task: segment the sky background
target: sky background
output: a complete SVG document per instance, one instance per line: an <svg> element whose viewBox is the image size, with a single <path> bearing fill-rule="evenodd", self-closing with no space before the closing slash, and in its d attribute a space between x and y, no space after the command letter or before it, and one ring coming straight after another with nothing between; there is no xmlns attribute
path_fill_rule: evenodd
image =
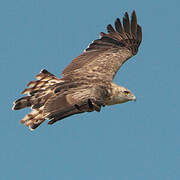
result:
<svg viewBox="0 0 180 180"><path fill-rule="evenodd" d="M179 104L180 78L179 74L180 62L179 54L180 50L180 13L180 1L176 0L167 1L161 0L151 1L137 0L113 0L109 1L101 0L82 1L54 0L1 0L0 5L0 66L1 86L0 151L0 180L30 180L34 179L45 180L118 180L180 180L180 121L179 117L180 111ZM12 102L16 99L22 97L20 93L28 82L34 79L41 69L45 68L60 78L63 69L78 55L86 48L91 41L99 37L99 32L106 31L106 25L114 22L117 17L122 18L126 10L130 13L135 9L137 14L139 23L143 29L143 40L137 55L127 62L116 75L115 82L130 89L137 96L137 101L105 108L99 113L95 112L72 116L49 127L46 122L33 132L18 122L30 110L12 111Z"/></svg>

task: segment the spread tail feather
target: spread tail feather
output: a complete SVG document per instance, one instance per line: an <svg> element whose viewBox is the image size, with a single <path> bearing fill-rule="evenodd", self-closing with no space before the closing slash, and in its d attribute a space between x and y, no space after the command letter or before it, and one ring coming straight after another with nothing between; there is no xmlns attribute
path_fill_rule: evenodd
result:
<svg viewBox="0 0 180 180"><path fill-rule="evenodd" d="M42 108L37 109L39 110L34 109L21 120L20 122L25 125L29 127L30 130L34 130L36 128L42 123L45 121L45 117L42 112Z"/></svg>
<svg viewBox="0 0 180 180"><path fill-rule="evenodd" d="M34 130L36 128L47 119L50 120L48 124L52 124L59 120L63 119L69 116L85 112L97 111L99 112L101 108L102 104L94 99L89 99L92 95L91 88L87 88L86 84L82 89L82 83L76 82L72 82L67 79L59 79L50 73L46 70L42 70L36 77L38 80L28 83L28 88L23 91L23 93L28 95L19 99L14 102L13 110L17 110L22 109L27 107L31 107L32 111L24 117L21 121L22 124L29 127L30 130ZM81 89L77 89L80 84ZM76 91L73 90L75 87Z"/></svg>
<svg viewBox="0 0 180 180"><path fill-rule="evenodd" d="M38 127L41 123L45 121L45 116L43 112L43 109L46 102L52 94L52 90L56 84L62 82L62 80L58 78L46 70L44 69L36 76L37 80L36 81L32 81L27 84L28 87L21 93L23 94L27 94L27 96L21 98L15 101L12 109L15 110L19 110L27 107L31 107L32 109L32 111L24 117L21 121L21 123L27 126L32 130Z"/></svg>
<svg viewBox="0 0 180 180"><path fill-rule="evenodd" d="M13 110L17 110L22 109L28 107L32 107L32 109L36 109L41 107L45 102L48 98L50 90L54 87L53 85L62 81L63 80L61 80L46 70L44 69L36 76L37 80L36 81L32 81L27 84L28 89L27 87L22 93L23 94L27 94L28 96L23 97L19 99L14 102Z"/></svg>

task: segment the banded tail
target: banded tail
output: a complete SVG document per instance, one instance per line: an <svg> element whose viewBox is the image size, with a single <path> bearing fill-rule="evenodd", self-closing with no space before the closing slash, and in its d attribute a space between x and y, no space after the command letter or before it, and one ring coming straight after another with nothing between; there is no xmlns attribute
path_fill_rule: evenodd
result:
<svg viewBox="0 0 180 180"><path fill-rule="evenodd" d="M46 70L44 68L36 77L37 80L29 82L27 85L27 88L21 93L23 94L27 94L27 96L21 98L15 101L12 109L15 110L19 110L27 107L31 107L32 109L32 111L24 117L21 121L21 123L27 126L32 130L33 130L38 127L41 123L45 121L46 114L43 113L43 109L46 102L52 95L52 89L59 83L63 81Z"/></svg>

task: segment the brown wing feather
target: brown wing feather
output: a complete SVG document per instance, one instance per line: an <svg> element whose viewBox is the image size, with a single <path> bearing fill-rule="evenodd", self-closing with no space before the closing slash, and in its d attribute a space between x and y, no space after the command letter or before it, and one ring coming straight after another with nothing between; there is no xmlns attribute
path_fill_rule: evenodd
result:
<svg viewBox="0 0 180 180"><path fill-rule="evenodd" d="M58 120L60 120L64 118L72 115L96 110L93 105L92 105L88 102L88 98L90 98L90 93L86 92L91 90L89 89L81 89L81 85L78 92L73 94L73 90L72 86L68 86L69 82L68 81L66 85L59 83L54 86L50 89L45 89L38 94L26 96L14 102L14 106L13 109L16 110L31 106L32 110L31 112L24 117L21 121L21 123L27 126L32 130L36 128L47 119L49 119L50 120L48 124L52 124ZM46 94L46 96L43 95Z"/></svg>
<svg viewBox="0 0 180 180"><path fill-rule="evenodd" d="M91 83L87 84L86 80L82 80L74 82L68 80L60 79L51 74L47 70L43 70L35 77L39 80L28 83L28 88L22 92L28 95L19 99L14 102L13 110L17 110L22 109L27 107L31 107L32 111L24 117L21 121L21 123L27 126L32 130L36 128L47 119L50 120L48 124L52 124L57 121L72 115L81 113L95 111L93 110L99 111L104 104L103 100L106 95L105 90L98 85L94 85Z"/></svg>
<svg viewBox="0 0 180 180"><path fill-rule="evenodd" d="M49 120L48 124L52 124L59 120L60 120L72 115L81 113L85 112L90 111L90 107L91 108L88 104L88 100L84 102L81 102L80 100L69 98L73 96L71 94L65 95L62 94L55 96L48 101L50 102L47 102L44 108L44 112L48 113L47 117L50 121ZM93 109L92 110L93 112Z"/></svg>
<svg viewBox="0 0 180 180"><path fill-rule="evenodd" d="M107 26L108 34L100 32L100 39L93 41L85 51L85 52L76 58L64 69L63 73L63 77L69 77L72 79L76 79L76 77L81 76L87 77L91 75L98 79L102 79L112 81L116 73L123 63L128 59L137 53L140 44L142 39L142 32L141 28L137 23L137 18L134 10L131 16L131 22L129 19L128 13L126 12L123 19L123 27L118 17L115 22L115 29L110 25Z"/></svg>
<svg viewBox="0 0 180 180"><path fill-rule="evenodd" d="M130 25L129 16L127 12L126 12L123 18L123 25L124 29L127 34L127 35L131 35L131 29Z"/></svg>
<svg viewBox="0 0 180 180"><path fill-rule="evenodd" d="M108 95L107 90L102 87L98 85L84 86L82 84L82 86L65 91L65 93L60 92L56 94L48 100L44 107L44 113L47 114L46 119L47 117L50 121L49 120L48 124L52 124L59 120L60 120L72 115L81 113L86 112L96 111L100 112L101 106L104 106L104 100Z"/></svg>

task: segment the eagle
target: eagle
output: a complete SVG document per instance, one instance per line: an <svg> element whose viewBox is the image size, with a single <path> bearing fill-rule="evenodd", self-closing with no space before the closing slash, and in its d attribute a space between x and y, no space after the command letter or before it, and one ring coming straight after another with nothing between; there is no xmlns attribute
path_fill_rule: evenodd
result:
<svg viewBox="0 0 180 180"><path fill-rule="evenodd" d="M15 101L13 106L13 110L19 110L27 107L31 107L32 111L21 120L21 123L33 130L46 120L49 120L47 124L52 124L69 116L86 112L100 111L102 107L107 106L124 103L130 101L135 101L136 99L135 95L128 89L113 82L114 77L119 69L128 59L137 54L139 46L142 40L142 31L141 26L137 24L137 19L136 12L132 11L131 19L126 11L121 24L119 17L115 21L115 29L110 23L107 27L107 33L101 32L99 39L94 40L83 53L74 59L62 72L62 78L59 78L44 69L36 76L36 80L29 82L26 89L21 93L27 95Z"/></svg>

